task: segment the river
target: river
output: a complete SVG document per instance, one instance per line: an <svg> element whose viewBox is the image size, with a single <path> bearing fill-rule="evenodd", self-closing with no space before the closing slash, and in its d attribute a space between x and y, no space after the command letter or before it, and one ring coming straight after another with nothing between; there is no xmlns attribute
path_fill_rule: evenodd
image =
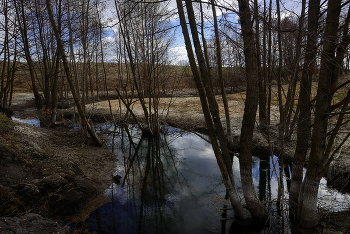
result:
<svg viewBox="0 0 350 234"><path fill-rule="evenodd" d="M263 158L253 156L253 171L254 183L257 194L271 214L271 218L268 227L254 231L254 227L240 226L232 222L233 212L230 208L229 202L225 199L225 189L217 163L211 146L207 141L207 136L183 131L179 129L169 128L159 137L152 137L143 135L136 126L132 125L122 127L109 124L101 124L96 129L103 137L107 145L116 155L117 166L114 175L115 180L104 193L111 201L93 211L85 222L90 233L157 233L161 234L180 233L186 234L199 233L249 233L249 228L254 233L291 233L291 226L288 219L288 194L290 171L290 165L286 164L282 173L284 191L282 204L284 212L280 213L276 208L276 202L279 173L279 166L277 157ZM326 179L322 178L320 186L318 204L323 210L332 211L341 211L349 208L350 200L350 195L341 193L326 186ZM233 168L236 185L239 194L243 198L240 180L239 160L235 154L233 160ZM21 113L15 113L13 120L34 125L40 126L39 120Z"/></svg>

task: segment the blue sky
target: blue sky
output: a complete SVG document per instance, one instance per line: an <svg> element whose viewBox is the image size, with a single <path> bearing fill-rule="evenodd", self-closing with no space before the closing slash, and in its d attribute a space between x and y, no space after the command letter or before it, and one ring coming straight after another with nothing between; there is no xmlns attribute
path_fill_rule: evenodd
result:
<svg viewBox="0 0 350 234"><path fill-rule="evenodd" d="M182 34L181 27L177 27L175 33L175 38L170 50L170 54L175 58L173 64L183 63L188 60L187 58L187 54L184 43ZM115 11L114 1L110 0L105 1L106 7L103 11L103 20L106 25L110 26L110 28L106 30L106 34L103 40L111 42L114 41L113 37L115 36L113 32L113 25L117 24L117 17ZM300 14L301 0L281 0L281 10L282 18L287 15ZM231 8L237 9L237 0L217 0L219 3ZM106 61L113 62L113 51L111 44L106 52ZM176 0L168 0L168 7L176 11ZM211 8L208 8L206 4L203 4L203 9L207 15L211 16ZM179 21L176 14L175 14L172 20L172 25L179 25ZM220 17L222 13L219 9L216 14ZM207 32L206 37L207 38L211 36L211 32ZM259 0L259 4L262 8L263 1ZM232 17L238 18L234 13Z"/></svg>

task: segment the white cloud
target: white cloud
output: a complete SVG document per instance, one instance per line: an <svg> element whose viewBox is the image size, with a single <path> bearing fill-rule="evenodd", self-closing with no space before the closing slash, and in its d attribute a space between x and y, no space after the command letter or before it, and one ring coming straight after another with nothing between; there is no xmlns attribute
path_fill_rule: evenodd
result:
<svg viewBox="0 0 350 234"><path fill-rule="evenodd" d="M170 48L170 55L173 59L173 64L178 65L176 64L187 62L188 60L187 52L185 46L178 46L176 47Z"/></svg>

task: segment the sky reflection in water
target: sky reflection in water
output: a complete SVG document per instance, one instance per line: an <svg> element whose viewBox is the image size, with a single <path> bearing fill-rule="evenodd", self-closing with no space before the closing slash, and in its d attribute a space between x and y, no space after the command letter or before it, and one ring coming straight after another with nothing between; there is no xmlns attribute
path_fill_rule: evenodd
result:
<svg viewBox="0 0 350 234"><path fill-rule="evenodd" d="M119 161L115 174L122 177L121 184L113 184L105 193L113 201L100 207L92 213L86 222L91 224L89 230L99 233L229 233L231 222L222 222L222 212L217 208L222 208L226 203L224 199L225 195L225 189L217 163L210 144L194 134L185 134L173 133L159 139L141 137L141 133L134 128L130 128L129 134L121 128L116 129L117 134L113 134L114 126L103 126L104 131L111 131L106 137L111 148L117 155ZM276 199L277 193L277 177L271 175L274 163L279 171L276 157L273 161L265 161L260 165L260 159L253 156L253 172L254 182L258 194L261 199ZM325 178L321 182L323 188L319 190L319 197L324 198L319 203L323 206L328 206L338 209L345 204L350 204L349 195L344 195L327 188ZM238 158L234 156L233 167L236 186L242 198ZM233 212L228 210L227 217L233 217ZM284 179L284 188L288 187L287 179ZM284 197L288 198L287 191ZM129 144L131 139L134 144Z"/></svg>

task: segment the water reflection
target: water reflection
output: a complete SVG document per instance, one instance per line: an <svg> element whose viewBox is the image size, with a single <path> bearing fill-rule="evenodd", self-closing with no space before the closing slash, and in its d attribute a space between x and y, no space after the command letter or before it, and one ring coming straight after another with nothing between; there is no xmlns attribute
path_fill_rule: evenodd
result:
<svg viewBox="0 0 350 234"><path fill-rule="evenodd" d="M220 231L221 212L215 207L214 203L221 207L224 201L225 189L210 145L197 136L190 134L176 133L165 135L159 138L154 138L142 135L137 129L131 128L127 129L108 126L102 130L111 132L108 137L110 146L118 156L120 164L116 169L116 174L122 177L120 184L113 184L107 192L113 203L106 204L90 215L89 221L93 223L91 230L100 233L204 233L212 230Z"/></svg>
<svg viewBox="0 0 350 234"><path fill-rule="evenodd" d="M24 123L38 127L40 127L40 120L38 119L33 118L27 119L15 118L17 117L12 116L11 118L12 120L17 122Z"/></svg>
<svg viewBox="0 0 350 234"><path fill-rule="evenodd" d="M87 223L91 224L88 231L100 233L239 233L237 226L231 225L232 221L226 220L234 216L228 202L224 198L226 193L211 145L197 135L180 132L175 130L158 138L154 138L144 135L134 127L117 127L110 125L102 125L101 130L104 134L108 144L118 157L118 165L115 172L116 178L120 176L120 181L116 180L105 193L113 201L104 205L91 213ZM266 228L257 232L264 233L272 233L281 231L290 232L287 217L282 227L276 212L275 203L270 202L277 198L277 175L279 175L279 164L277 158L270 159L253 157L253 169L254 183L260 199L276 218L270 222L272 229ZM332 198L321 200L322 204L334 204L334 200L343 205L350 202L349 196L338 193L330 196L326 189L320 189L320 197ZM284 194L285 202L288 198L290 165L284 163L283 182L286 189ZM239 193L243 197L241 189L238 157L233 158L233 170Z"/></svg>

